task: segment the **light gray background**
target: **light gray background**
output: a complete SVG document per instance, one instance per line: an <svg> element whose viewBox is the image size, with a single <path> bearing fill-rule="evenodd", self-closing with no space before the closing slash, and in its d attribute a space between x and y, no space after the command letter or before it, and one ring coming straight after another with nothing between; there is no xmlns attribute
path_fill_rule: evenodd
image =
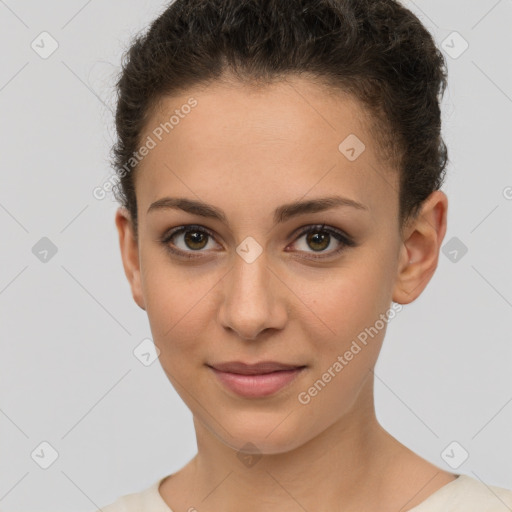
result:
<svg viewBox="0 0 512 512"><path fill-rule="evenodd" d="M146 315L133 301L122 267L114 221L116 205L111 196L101 201L94 198L91 191L112 174L107 158L113 139L113 80L129 38L165 9L161 1L0 0L0 36L2 63L0 68L1 148L0 225L1 232L0 303L0 509L7 511L94 510L124 494L139 491L165 475L180 469L194 454L196 449L191 415L166 378L158 361L146 368L132 353L143 339L151 336ZM462 48L451 34L457 30L470 46L459 58L448 57L450 83L443 103L444 135L451 155L445 190L449 198L449 224L445 245L455 236L469 251L455 263L442 254L437 272L422 296L391 321L376 372L376 398L379 421L399 440L436 465L451 471L440 454L454 440L469 452L469 458L456 470L493 485L512 488L512 350L510 321L512 317L512 180L510 152L512 140L512 81L511 50L512 2L508 0L406 1L406 5L420 17L441 46L445 39L455 52ZM42 469L30 455L45 440L60 454L48 469ZM60 45L48 59L41 58L30 46L46 30ZM31 250L43 236L54 242L59 252L43 264Z"/></svg>

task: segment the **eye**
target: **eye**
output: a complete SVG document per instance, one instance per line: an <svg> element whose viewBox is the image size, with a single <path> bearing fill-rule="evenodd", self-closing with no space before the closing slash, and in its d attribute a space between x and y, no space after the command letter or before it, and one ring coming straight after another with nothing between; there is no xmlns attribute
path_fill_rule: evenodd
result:
<svg viewBox="0 0 512 512"><path fill-rule="evenodd" d="M196 225L188 225L176 228L165 234L161 241L167 250L174 254L187 258L192 258L201 257L201 254L194 255L193 252L201 253L203 249L211 249L208 242L214 239L214 235L204 227Z"/></svg>
<svg viewBox="0 0 512 512"><path fill-rule="evenodd" d="M298 252L311 253L306 258L313 259L326 258L338 254L347 247L352 247L356 245L350 237L338 229L331 227L327 227L320 225L307 226L301 229L298 236L292 245L297 244L301 247ZM202 257L204 250L215 250L215 246L220 247L216 242L209 244L215 237L211 231L199 225L188 225L175 228L165 234L160 241L169 252L180 257L191 259ZM325 251L334 245L334 250ZM297 243L303 238L303 243Z"/></svg>
<svg viewBox="0 0 512 512"><path fill-rule="evenodd" d="M347 247L352 247L356 245L354 241L347 235L335 228L327 227L320 225L308 226L300 231L299 236L294 243L303 248L298 251L309 253L308 248L312 249L312 254L306 257L312 259L328 257L339 253ZM325 250L334 245L335 249L328 251ZM297 242L304 238L302 244ZM317 255L313 253L321 253L321 255Z"/></svg>

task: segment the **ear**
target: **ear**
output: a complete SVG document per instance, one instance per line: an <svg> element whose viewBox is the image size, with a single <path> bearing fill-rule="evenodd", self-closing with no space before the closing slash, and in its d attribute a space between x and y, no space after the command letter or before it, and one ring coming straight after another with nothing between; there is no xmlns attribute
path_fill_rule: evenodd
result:
<svg viewBox="0 0 512 512"><path fill-rule="evenodd" d="M393 293L393 301L402 304L407 304L414 301L421 293L427 285L437 268L440 248L446 232L447 224L448 198L445 193L437 189L425 200L419 213L415 219L411 221L404 231L403 239L400 254L398 272Z"/></svg>
<svg viewBox="0 0 512 512"><path fill-rule="evenodd" d="M143 297L141 282L141 276L139 260L139 254L138 243L136 239L132 220L130 214L126 208L121 207L116 211L115 222L119 236L119 241L123 265L125 274L129 282L131 289L133 298L139 307L145 310L146 309Z"/></svg>

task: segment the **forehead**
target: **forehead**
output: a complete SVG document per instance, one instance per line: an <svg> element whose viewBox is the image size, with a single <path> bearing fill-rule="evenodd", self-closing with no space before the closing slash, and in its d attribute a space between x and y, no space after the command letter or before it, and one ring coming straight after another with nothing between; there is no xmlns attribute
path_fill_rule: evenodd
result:
<svg viewBox="0 0 512 512"><path fill-rule="evenodd" d="M150 203L166 195L176 196L179 188L181 196L227 200L220 193L228 190L231 197L268 201L270 192L282 191L283 203L308 195L315 196L338 193L368 205L375 215L397 214L398 194L398 173L380 158L377 143L371 133L372 118L355 98L303 79L288 79L260 87L237 83L216 83L207 87L191 89L182 95L162 98L149 120L141 140L153 139L154 146L143 159L136 174L136 194L143 213Z"/></svg>

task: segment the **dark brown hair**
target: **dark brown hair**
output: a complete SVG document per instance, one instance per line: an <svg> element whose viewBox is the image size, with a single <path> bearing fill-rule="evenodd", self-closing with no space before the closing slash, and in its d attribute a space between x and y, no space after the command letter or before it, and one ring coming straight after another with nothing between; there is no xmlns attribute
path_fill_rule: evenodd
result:
<svg viewBox="0 0 512 512"><path fill-rule="evenodd" d="M134 184L135 166L127 173L127 164L142 142L143 133L153 109L164 96L181 93L194 86L205 86L228 75L235 76L240 82L263 85L290 76L306 76L318 82L355 96L371 114L375 126L372 130L385 154L392 158L399 175L399 225L417 214L423 201L443 183L447 158L447 149L441 136L441 116L439 103L446 87L446 63L431 35L414 14L395 0L174 0L142 35L135 36L123 58L122 68L117 81L116 143L112 149L113 161L120 187L114 187L114 196L130 212L137 234L137 206Z"/></svg>

